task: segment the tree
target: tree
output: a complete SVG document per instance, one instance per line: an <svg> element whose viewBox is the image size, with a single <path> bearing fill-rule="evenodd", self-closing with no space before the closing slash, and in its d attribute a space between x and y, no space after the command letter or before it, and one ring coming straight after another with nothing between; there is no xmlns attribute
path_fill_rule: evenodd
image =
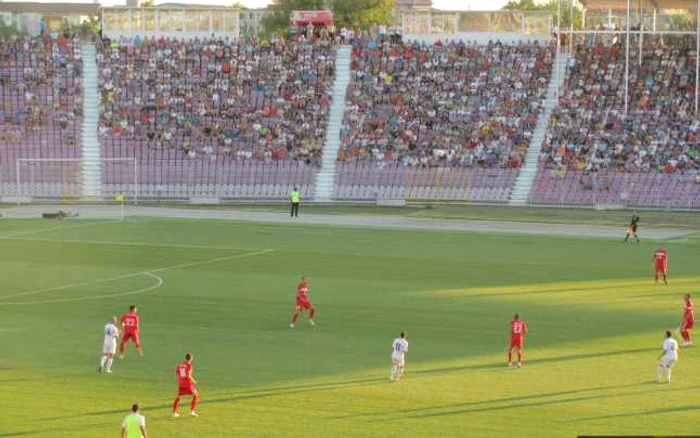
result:
<svg viewBox="0 0 700 438"><path fill-rule="evenodd" d="M552 13L554 24L556 26L558 15L558 0L550 0L545 3L536 3L535 0L510 0L503 8L503 10L540 11L544 11ZM570 8L568 1L562 0L561 11L561 22L562 28L569 27L571 23ZM583 14L580 8L574 6L573 11L573 25L574 29L582 29Z"/></svg>
<svg viewBox="0 0 700 438"><path fill-rule="evenodd" d="M358 28L365 28L380 24L390 24L392 21L392 15L395 8L395 0L333 0L332 7L335 18L335 22L338 27Z"/></svg>
<svg viewBox="0 0 700 438"><path fill-rule="evenodd" d="M392 16L395 6L395 0L278 0L275 12L266 15L261 22L265 34L272 35L288 32L290 25L289 20L291 12L297 10L314 10L329 9L333 11L336 26L352 28L367 28L381 23L388 24L392 22Z"/></svg>
<svg viewBox="0 0 700 438"><path fill-rule="evenodd" d="M292 11L299 10L318 10L325 9L326 5L324 0L279 0L276 5L275 11L264 16L261 21L261 25L263 30L263 34L267 36L279 35L281 34L285 35L289 33L290 25L290 16Z"/></svg>
<svg viewBox="0 0 700 438"><path fill-rule="evenodd" d="M245 10L249 9L242 3L243 2L237 1L233 3L231 7L232 9L241 10Z"/></svg>

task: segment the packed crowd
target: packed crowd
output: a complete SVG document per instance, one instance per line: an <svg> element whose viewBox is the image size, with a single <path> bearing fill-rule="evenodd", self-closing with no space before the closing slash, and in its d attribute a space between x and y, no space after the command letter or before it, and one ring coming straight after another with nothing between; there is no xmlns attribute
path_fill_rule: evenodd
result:
<svg viewBox="0 0 700 438"><path fill-rule="evenodd" d="M504 44L493 42L486 45L466 44L462 42L438 42L433 45L367 41L354 45L351 63L351 83L348 89L339 161L373 161L383 163L400 163L407 166L470 166L516 168L522 165L546 92L552 67L553 53L551 47L534 43Z"/></svg>
<svg viewBox="0 0 700 438"><path fill-rule="evenodd" d="M75 146L79 140L79 124L77 120L82 114L82 95L81 82L82 62L79 53L69 35L52 32L40 37L14 36L4 38L0 36L0 144L18 144L22 142L36 146L54 145Z"/></svg>
<svg viewBox="0 0 700 438"><path fill-rule="evenodd" d="M599 40L577 46L568 66L569 73L559 100L559 105L552 115L541 158L547 167L581 171L592 173L602 170L623 172L695 173L700 171L700 142L698 138L700 126L694 115L695 37L670 37L660 38L646 37L639 62L639 41L630 44L629 115L624 113L625 59L625 44Z"/></svg>
<svg viewBox="0 0 700 438"><path fill-rule="evenodd" d="M334 72L334 52L329 40L288 42L277 40L266 42L255 39L231 41L223 39L197 39L186 41L162 38L105 41L98 54L98 60L101 100L100 137L114 141L127 141L139 147L162 148L177 150L188 156L226 157L237 160L297 160L319 164L326 130Z"/></svg>

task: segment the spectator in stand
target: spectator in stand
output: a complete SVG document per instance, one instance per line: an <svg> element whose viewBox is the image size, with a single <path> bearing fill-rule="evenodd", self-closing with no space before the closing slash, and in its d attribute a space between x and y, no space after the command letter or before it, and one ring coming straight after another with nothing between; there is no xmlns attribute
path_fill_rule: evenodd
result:
<svg viewBox="0 0 700 438"><path fill-rule="evenodd" d="M0 37L0 95L4 96L2 108L3 117L0 117L0 146L10 145L25 142L33 148L37 147L41 156L45 158L59 156L66 150L71 150L77 146L80 127L79 119L82 115L82 89L81 85L82 63L79 52L75 50L70 34L54 32L37 37L11 35L9 38Z"/></svg>
<svg viewBox="0 0 700 438"><path fill-rule="evenodd" d="M230 159L267 161L296 160L319 166L328 118L332 83L334 75L334 56L330 38L325 34L320 38L315 37L292 43L280 39L267 42L256 39L244 39L232 42L222 38L196 39L188 41L166 38L140 38L106 41L98 55L101 104L99 127L101 137L107 141L127 141L140 147L177 149L191 159L226 157Z"/></svg>
<svg viewBox="0 0 700 438"><path fill-rule="evenodd" d="M358 43L353 48L351 64L352 75L347 97L347 106L342 129L342 146L338 161L372 161L382 164L397 162L407 166L470 166L516 168L521 166L535 126L550 76L552 60L552 48L535 43L470 45L454 41L429 45L422 43L398 44L371 40Z"/></svg>
<svg viewBox="0 0 700 438"><path fill-rule="evenodd" d="M625 52L623 44L601 38L594 41L589 40L577 45L559 101L559 106L553 112L540 159L549 169L564 166L570 170L594 173L603 171L695 174L700 168L700 141L698 137L700 125L693 114L694 88L692 80L695 71L694 60L695 41L693 37L677 36L664 38L646 35L642 49L642 63L630 62L630 86L629 115L624 114L624 88ZM630 45L630 58L636 60L639 56L639 40Z"/></svg>

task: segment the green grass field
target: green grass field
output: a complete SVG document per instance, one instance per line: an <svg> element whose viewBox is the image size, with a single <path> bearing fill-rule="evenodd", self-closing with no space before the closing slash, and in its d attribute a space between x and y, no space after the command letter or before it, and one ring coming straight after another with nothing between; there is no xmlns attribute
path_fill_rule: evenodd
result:
<svg viewBox="0 0 700 438"><path fill-rule="evenodd" d="M682 294L698 290L700 239L690 238L669 243L671 279L669 286L653 285L650 259L656 243L629 244L596 238L568 238L244 224L213 220L133 219L123 222L61 222L0 220L0 315L0 405L4 411L0 437L118 437L120 425L132 402L141 403L151 437L319 436L574 436L578 434L696 434L700 409L700 348L683 350L671 384L653 384L663 330L677 327L682 309ZM123 313L131 302L140 306L144 358L136 356L132 346L123 361L115 361L113 375L96 374L104 325L109 315ZM202 399L199 418L169 418L176 384L173 371L185 352L193 352ZM517 310L530 324L524 368L506 368L507 323ZM293 331L286 327L293 309L296 283L303 274L311 278L311 298L318 305L317 327L311 328L302 319ZM411 346L405 378L398 384L388 383L390 344L399 330L407 330Z"/></svg>

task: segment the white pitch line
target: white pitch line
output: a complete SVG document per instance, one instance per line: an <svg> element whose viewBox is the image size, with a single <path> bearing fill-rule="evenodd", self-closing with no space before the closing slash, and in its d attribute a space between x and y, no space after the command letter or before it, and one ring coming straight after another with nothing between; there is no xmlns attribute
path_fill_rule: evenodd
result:
<svg viewBox="0 0 700 438"><path fill-rule="evenodd" d="M0 239L10 239L16 236L36 234L57 230L62 230L85 227L92 226L103 225L107 225L119 223L122 223L122 221L102 221L104 222L87 223L72 225L63 226L59 226L21 231L0 235Z"/></svg>
<svg viewBox="0 0 700 438"><path fill-rule="evenodd" d="M259 251L261 248L235 247L216 246L204 245L176 244L160 243L136 242L103 241L97 240L64 239L18 238L0 236L0 240L26 241L35 242L58 243L90 244L101 245L132 246L139 247L153 247L193 249L221 250L226 251L233 251L237 250L244 251Z"/></svg>
<svg viewBox="0 0 700 438"><path fill-rule="evenodd" d="M11 298L21 296L28 296L68 289L78 287L107 282L144 275L151 275L155 272L161 272L173 269L194 267L238 258L245 258L260 255L274 251L274 249L267 249L243 254L237 254L195 262L183 263L165 267L126 274L118 276L78 283L75 283L49 288L32 291L26 291L0 297L0 304L15 304L13 303L7 303L2 301Z"/></svg>
<svg viewBox="0 0 700 438"><path fill-rule="evenodd" d="M160 277L149 272L144 272L140 274L149 276L157 280L157 284L141 289L128 291L114 294L96 295L80 297L36 301L16 302L0 302L0 306L5 305L27 305L48 304L83 301L103 299L123 296L134 295L148 292L159 288L164 284L164 280Z"/></svg>

